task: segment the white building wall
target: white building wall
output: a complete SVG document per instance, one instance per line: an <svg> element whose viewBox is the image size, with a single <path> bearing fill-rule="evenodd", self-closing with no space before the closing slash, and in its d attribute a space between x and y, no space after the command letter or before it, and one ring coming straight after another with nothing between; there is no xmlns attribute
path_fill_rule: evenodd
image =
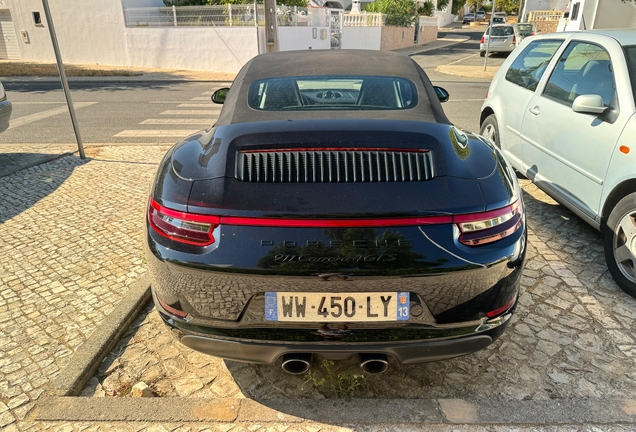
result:
<svg viewBox="0 0 636 432"><path fill-rule="evenodd" d="M569 0L527 0L524 9L527 12L535 10L552 10L563 11L569 5Z"/></svg>
<svg viewBox="0 0 636 432"><path fill-rule="evenodd" d="M58 0L50 2L51 12L64 62L115 65L126 65L128 60L125 43L123 10L119 0ZM8 0L17 32L25 30L29 33L29 43L20 42L22 60L55 62L54 55L48 31L41 0ZM40 12L44 25L35 26L31 14L35 11Z"/></svg>
<svg viewBox="0 0 636 432"><path fill-rule="evenodd" d="M310 27L278 26L278 39L279 51L303 50L312 49L331 49L329 27ZM316 31L316 38L314 38L314 28Z"/></svg>
<svg viewBox="0 0 636 432"><path fill-rule="evenodd" d="M600 0L599 5L596 11L596 15L593 24L593 28L597 29L608 28L636 28L636 4L629 2L623 2Z"/></svg>
<svg viewBox="0 0 636 432"><path fill-rule="evenodd" d="M135 27L125 29L125 43L130 65L143 67L205 70L223 72L236 72L248 61L257 54L256 28L251 27Z"/></svg>
<svg viewBox="0 0 636 432"><path fill-rule="evenodd" d="M573 0L570 6L570 17L566 21L565 31L574 31L586 29L591 29L595 20L597 9L599 2L598 0ZM580 3L579 11L576 19L572 19L572 9L576 3Z"/></svg>
<svg viewBox="0 0 636 432"><path fill-rule="evenodd" d="M357 49L380 50L381 42L381 27L343 27L342 42L342 49Z"/></svg>
<svg viewBox="0 0 636 432"><path fill-rule="evenodd" d="M121 0L56 0L49 3L64 62L70 64L97 64L117 66L148 67L205 70L224 72L236 72L257 53L256 28L249 27L125 27L123 11ZM55 62L54 55L42 7L41 0L4 0L9 3L17 33L27 29L30 43L18 40L23 61ZM35 26L32 17L32 11L40 11L44 25ZM129 3L154 2L164 4L159 0L123 0Z"/></svg>

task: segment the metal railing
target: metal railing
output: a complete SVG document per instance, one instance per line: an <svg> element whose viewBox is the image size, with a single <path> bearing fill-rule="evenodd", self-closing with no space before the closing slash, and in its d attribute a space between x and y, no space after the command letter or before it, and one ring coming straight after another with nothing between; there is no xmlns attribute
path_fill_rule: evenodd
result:
<svg viewBox="0 0 636 432"><path fill-rule="evenodd" d="M563 17L563 11L549 10L536 10L528 12L528 22L543 21L557 21Z"/></svg>
<svg viewBox="0 0 636 432"><path fill-rule="evenodd" d="M175 26L254 26L254 6L250 4L230 5L198 6L128 8L124 9L125 25L129 27L138 27L143 26L152 27ZM264 10L263 5L258 5L258 21L260 25L264 25Z"/></svg>
<svg viewBox="0 0 636 432"><path fill-rule="evenodd" d="M358 14L344 14L343 26L348 27L375 27L382 26L384 22L384 15L380 13L368 13L364 11Z"/></svg>

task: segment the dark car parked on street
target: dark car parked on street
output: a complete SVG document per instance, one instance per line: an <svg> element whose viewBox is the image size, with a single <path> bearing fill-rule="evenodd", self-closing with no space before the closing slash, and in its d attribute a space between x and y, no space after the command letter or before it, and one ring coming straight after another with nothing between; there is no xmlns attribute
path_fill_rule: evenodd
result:
<svg viewBox="0 0 636 432"><path fill-rule="evenodd" d="M309 368L312 353L337 361L358 354L364 371L378 373L388 368L387 355L402 363L433 361L469 354L487 346L503 333L515 309L526 248L526 228L521 191L515 176L497 148L482 137L461 131L450 123L439 104L450 97L444 89L432 86L424 71L410 58L398 53L338 50L273 53L257 56L242 68L230 89L216 90L211 99L224 105L216 125L183 140L169 150L158 169L149 200L146 218L146 244L154 301L161 316L187 347L226 359L271 364L281 357L284 370L300 374Z"/></svg>

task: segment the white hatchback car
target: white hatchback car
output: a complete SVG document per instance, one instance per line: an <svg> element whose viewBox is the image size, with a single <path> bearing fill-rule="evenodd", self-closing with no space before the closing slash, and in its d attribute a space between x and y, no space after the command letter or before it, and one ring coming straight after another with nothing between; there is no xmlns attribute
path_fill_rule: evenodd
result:
<svg viewBox="0 0 636 432"><path fill-rule="evenodd" d="M511 52L516 48L519 37L517 29L514 25L508 24L493 24L493 26L488 28L483 35L480 42L480 56L484 57L488 49L488 53ZM490 38L490 46L487 45Z"/></svg>
<svg viewBox="0 0 636 432"><path fill-rule="evenodd" d="M617 284L630 295L636 296L636 30L602 30L568 33L554 33L527 38L520 45L518 50L505 61L493 79L481 111L481 134L499 146L509 163L546 192L604 234L604 246L607 265Z"/></svg>
<svg viewBox="0 0 636 432"><path fill-rule="evenodd" d="M9 123L12 111L12 106L11 102L7 99L5 91L3 86L0 81L0 132L4 132L9 127Z"/></svg>

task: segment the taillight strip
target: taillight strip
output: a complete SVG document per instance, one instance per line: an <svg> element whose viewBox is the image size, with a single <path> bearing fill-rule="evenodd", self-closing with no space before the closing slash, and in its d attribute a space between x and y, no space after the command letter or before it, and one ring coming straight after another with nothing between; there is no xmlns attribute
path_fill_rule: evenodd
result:
<svg viewBox="0 0 636 432"><path fill-rule="evenodd" d="M216 216L183 212L164 207L150 197L148 212L148 222L155 232L167 238L179 242L197 246L207 246L216 242L211 232L220 225L307 228L334 228L412 226L444 224L456 224L460 231L459 242L469 246L477 246L493 242L513 234L521 227L523 220L523 205L521 199L503 208L485 212L450 216L439 216L392 218L354 219L303 219L242 217L232 216ZM465 232L466 223L487 221L510 213L512 218L497 225ZM207 231L202 235L202 231L185 226L174 225L172 222L161 219L163 216L183 222L190 223L197 223L206 226ZM159 221L163 226L158 226ZM157 216L157 221L153 220Z"/></svg>
<svg viewBox="0 0 636 432"><path fill-rule="evenodd" d="M391 218L351 219L304 219L247 217L231 216L217 216L182 212L170 209L161 205L151 198L150 205L158 211L168 216L187 221L220 225L256 226L279 227L318 228L341 227L347 228L352 227L378 227L427 225L472 222L497 217L507 213L517 206L517 202L503 208L485 212L459 215Z"/></svg>

